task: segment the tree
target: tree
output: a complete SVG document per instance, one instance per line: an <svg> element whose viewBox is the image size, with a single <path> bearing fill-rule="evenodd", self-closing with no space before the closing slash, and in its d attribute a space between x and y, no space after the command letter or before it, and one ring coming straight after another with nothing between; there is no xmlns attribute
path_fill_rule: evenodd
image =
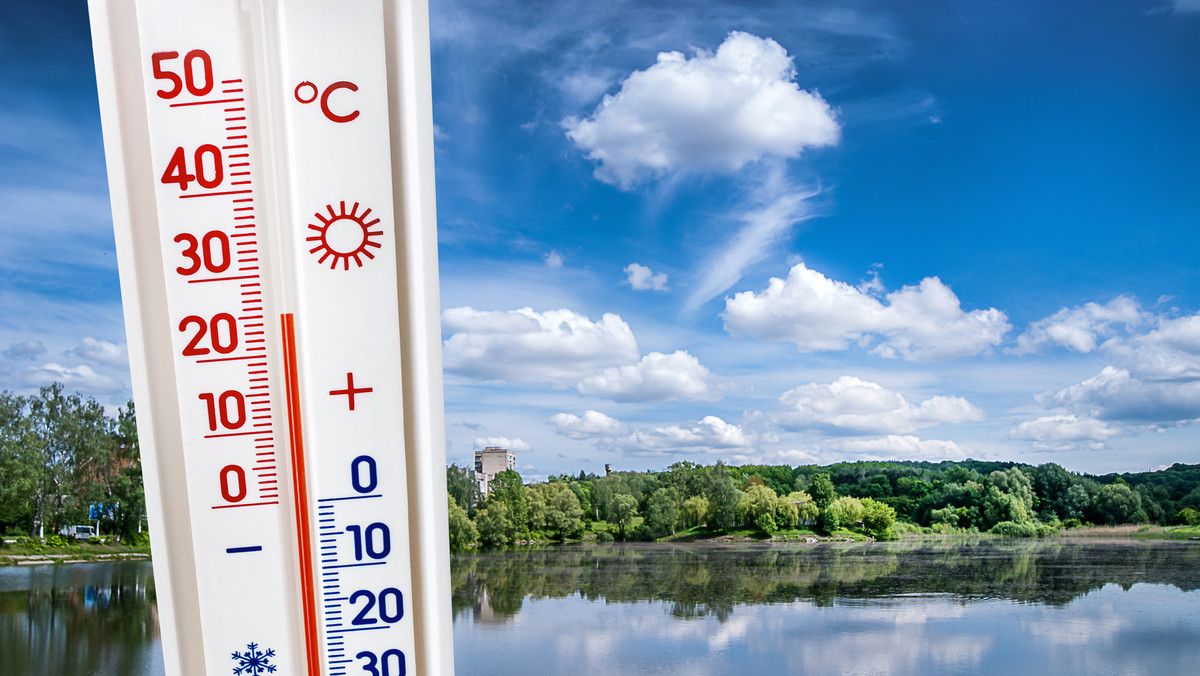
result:
<svg viewBox="0 0 1200 676"><path fill-rule="evenodd" d="M707 469L704 485L704 495L707 499L709 504L709 510L706 516L707 524L711 527L724 529L732 526L736 518L736 510L742 493L737 488L728 470L723 463L719 462Z"/></svg>
<svg viewBox="0 0 1200 676"><path fill-rule="evenodd" d="M686 499L683 504L682 512L685 525L689 527L694 527L703 524L709 509L708 500L701 496L693 496Z"/></svg>
<svg viewBox="0 0 1200 676"><path fill-rule="evenodd" d="M882 537L895 522L896 516L895 510L885 503L868 498L862 498L862 505L863 509L862 520L867 531L876 537Z"/></svg>
<svg viewBox="0 0 1200 676"><path fill-rule="evenodd" d="M466 468L462 468L453 463L446 471L447 491L457 504L469 514L476 510L481 497L478 484L472 477L470 471Z"/></svg>
<svg viewBox="0 0 1200 676"><path fill-rule="evenodd" d="M789 504L795 506L796 510L796 518L795 525L811 525L816 523L819 517L820 511L812 497L807 493L803 491L794 491L788 495L783 499Z"/></svg>
<svg viewBox="0 0 1200 676"><path fill-rule="evenodd" d="M454 551L461 551L479 539L479 534L475 525L469 518L465 509L452 497L448 495L448 521L450 548Z"/></svg>
<svg viewBox="0 0 1200 676"><path fill-rule="evenodd" d="M514 533L521 533L527 531L530 526L530 512L528 503L525 495L526 489L519 474L513 470L505 470L496 474L494 478L489 482L489 493L485 504L489 506L497 502L503 503L507 508L507 518L511 520Z"/></svg>
<svg viewBox="0 0 1200 676"><path fill-rule="evenodd" d="M610 511L611 511L610 520L617 525L620 538L624 540L626 536L626 531L628 527L632 525L638 514L637 507L637 501L631 495L625 494L619 494L614 497L612 501Z"/></svg>
<svg viewBox="0 0 1200 676"><path fill-rule="evenodd" d="M1081 520L1085 518L1092 499L1085 488L1078 483L1070 486L1060 498L1055 501L1055 509L1063 520L1072 519Z"/></svg>
<svg viewBox="0 0 1200 676"><path fill-rule="evenodd" d="M819 509L824 509L837 498L837 494L829 475L822 473L814 476L812 483L807 492L811 495Z"/></svg>
<svg viewBox="0 0 1200 676"><path fill-rule="evenodd" d="M34 515L32 534L38 536L46 526L55 527L73 521L83 521L87 516L86 492L81 487L95 468L98 454L112 441L112 421L104 413L103 407L93 399L84 399L78 394L63 394L63 385L56 383L42 388L38 395L29 400L28 413L32 429L29 439L36 458L34 462L35 481L32 494Z"/></svg>
<svg viewBox="0 0 1200 676"><path fill-rule="evenodd" d="M576 493L569 488L560 491L551 498L549 526L557 535L559 539L577 537L583 529L582 517L584 512Z"/></svg>
<svg viewBox="0 0 1200 676"><path fill-rule="evenodd" d="M38 458L34 451L33 431L26 410L28 404L26 398L5 391L0 393L0 534L11 528L20 528L28 533L33 527L34 514L29 498L36 491Z"/></svg>
<svg viewBox="0 0 1200 676"><path fill-rule="evenodd" d="M644 522L651 535L656 538L676 533L681 519L681 510L679 504L679 496L677 490L672 487L664 487L657 490L648 498Z"/></svg>
<svg viewBox="0 0 1200 676"><path fill-rule="evenodd" d="M1104 523L1111 524L1132 523L1144 521L1146 516L1142 508L1140 495L1129 487L1125 482L1118 480L1118 482L1104 486L1095 497L1093 501L1093 509L1097 515Z"/></svg>
<svg viewBox="0 0 1200 676"><path fill-rule="evenodd" d="M741 497L737 507L737 517L740 522L747 525L758 525L761 516L770 514L772 531L777 527L774 519L778 498L775 492L764 485L759 484L751 486Z"/></svg>
<svg viewBox="0 0 1200 676"><path fill-rule="evenodd" d="M489 503L477 513L475 524L478 530L478 538L482 543L490 545L501 545L506 544L512 540L515 527L509 516L509 511L506 504L501 501L489 502Z"/></svg>

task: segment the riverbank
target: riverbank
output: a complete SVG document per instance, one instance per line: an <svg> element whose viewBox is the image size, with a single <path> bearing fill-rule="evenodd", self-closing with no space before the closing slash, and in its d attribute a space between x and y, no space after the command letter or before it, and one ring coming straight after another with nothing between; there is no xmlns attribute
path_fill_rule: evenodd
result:
<svg viewBox="0 0 1200 676"><path fill-rule="evenodd" d="M133 545L112 544L72 543L60 546L45 544L26 538L15 540L5 540L0 543L0 566L26 566L139 560L149 560L151 556L149 544Z"/></svg>

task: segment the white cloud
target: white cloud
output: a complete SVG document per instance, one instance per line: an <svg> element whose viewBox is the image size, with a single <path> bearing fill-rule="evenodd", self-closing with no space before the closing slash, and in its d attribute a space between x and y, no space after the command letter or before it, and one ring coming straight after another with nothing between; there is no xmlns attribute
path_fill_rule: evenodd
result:
<svg viewBox="0 0 1200 676"><path fill-rule="evenodd" d="M792 466L803 465L821 464L822 460L817 453L805 450L790 449L788 450L774 451L759 453L737 454L730 455L727 459L731 464L738 465L754 464L771 465L788 465Z"/></svg>
<svg viewBox="0 0 1200 676"><path fill-rule="evenodd" d="M668 276L664 273L654 273L652 269L634 262L625 267L624 271L627 275L626 283L630 285L634 290L653 290L662 291L667 289Z"/></svg>
<svg viewBox="0 0 1200 676"><path fill-rule="evenodd" d="M1143 322L1145 318L1138 303L1128 296L1120 296L1103 305L1092 302L1071 309L1063 308L1053 315L1034 323L1017 338L1017 346L1008 351L1018 355L1036 352L1049 346L1063 346L1078 352L1089 353L1097 349L1099 339L1113 335L1117 324L1133 327Z"/></svg>
<svg viewBox="0 0 1200 676"><path fill-rule="evenodd" d="M482 450L488 447L497 447L516 452L527 452L531 451L530 445L526 442L519 438L511 438L500 436L489 436L475 439L474 444L475 450Z"/></svg>
<svg viewBox="0 0 1200 676"><path fill-rule="evenodd" d="M547 266L552 269L557 269L563 267L564 261L562 256L557 250L553 250L544 255L544 259Z"/></svg>
<svg viewBox="0 0 1200 676"><path fill-rule="evenodd" d="M468 307L449 308L443 312L443 330L452 334L442 343L446 371L477 378L546 383L558 386L569 386L602 368L636 362L641 355L629 326L618 315L605 313L598 323L567 309L538 312L528 308L511 311L479 311Z"/></svg>
<svg viewBox="0 0 1200 676"><path fill-rule="evenodd" d="M33 361L48 350L41 341L33 339L28 339L24 341L10 344L0 355L8 359L15 361Z"/></svg>
<svg viewBox="0 0 1200 676"><path fill-rule="evenodd" d="M1107 366L1096 376L1052 394L1042 395L1036 398L1042 405L1063 408L1079 415L1109 421L1119 421L1155 425L1187 423L1200 419L1200 380L1180 381L1157 381L1140 379L1126 369Z"/></svg>
<svg viewBox="0 0 1200 676"><path fill-rule="evenodd" d="M734 171L765 156L797 157L803 148L836 145L841 134L833 109L819 95L799 89L792 61L785 49L773 40L733 31L715 53L698 52L690 58L677 51L659 53L656 64L625 79L618 94L606 96L588 119L569 117L562 122L569 138L599 165L594 173L599 180L627 189L640 181L678 171L697 170Z"/></svg>
<svg viewBox="0 0 1200 676"><path fill-rule="evenodd" d="M947 440L925 440L913 435L897 435L893 434L878 438L850 438L833 440L823 445L829 449L873 459L922 460L934 461L947 460L962 460L968 458L968 451L955 442Z"/></svg>
<svg viewBox="0 0 1200 676"><path fill-rule="evenodd" d="M1175 13L1179 14L1200 12L1200 0L1174 0L1173 5Z"/></svg>
<svg viewBox="0 0 1200 676"><path fill-rule="evenodd" d="M34 387L46 386L56 382L62 384L67 391L80 390L84 392L109 393L120 392L126 387L112 377L98 373L88 365L69 367L54 363L48 363L38 367L23 368L19 375L26 385Z"/></svg>
<svg viewBox="0 0 1200 676"><path fill-rule="evenodd" d="M846 375L828 384L813 383L788 390L779 400L787 409L775 416L775 421L785 428L794 430L813 429L852 434L907 434L932 425L984 420L984 412L961 397L936 396L914 405L901 395L876 384Z"/></svg>
<svg viewBox="0 0 1200 676"><path fill-rule="evenodd" d="M1125 357L1130 369L1135 376L1146 380L1182 382L1200 380L1200 314L1179 318L1158 320L1157 327L1147 333L1123 342L1115 341L1107 346L1114 355Z"/></svg>
<svg viewBox="0 0 1200 676"><path fill-rule="evenodd" d="M626 433L626 426L618 420L601 412L593 410L586 410L582 416L566 413L558 413L551 417L550 421L554 426L557 433L572 439L583 439L609 437L617 436Z"/></svg>
<svg viewBox="0 0 1200 676"><path fill-rule="evenodd" d="M1090 418L1080 418L1073 415L1051 415L1020 423L1017 427L1010 431L1011 438L1032 441L1034 449L1063 451L1075 449L1079 443L1084 443L1094 450L1104 449L1107 439L1122 434L1121 430L1114 428L1102 421Z"/></svg>
<svg viewBox="0 0 1200 676"><path fill-rule="evenodd" d="M926 278L916 286L908 286L888 294L882 301L847 283L832 280L800 263L791 268L787 279L771 278L767 288L760 293L749 291L738 293L726 300L725 325L728 332L766 340L785 340L795 343L801 352L847 349L852 342L865 346L878 339L872 352L888 358L901 357L908 360L946 360L977 354L999 344L1009 328L1006 315L995 308L964 312L956 295L936 277Z"/></svg>
<svg viewBox="0 0 1200 676"><path fill-rule="evenodd" d="M687 351L677 350L670 355L652 351L637 364L608 368L597 374L583 379L576 386L580 394L599 396L622 402L635 401L639 402L676 400L711 401L721 398L711 385L712 373Z"/></svg>
<svg viewBox="0 0 1200 676"><path fill-rule="evenodd" d="M747 267L764 259L772 246L786 239L795 224L811 217L809 201L819 193L815 190L804 190L789 181L782 162L764 162L757 178L762 183L752 191L748 200L735 209L736 219L742 225L728 242L722 242L712 255L700 266L700 272L693 291L685 304L685 310L691 312L718 295L726 291L741 279Z"/></svg>
<svg viewBox="0 0 1200 676"><path fill-rule="evenodd" d="M642 428L625 437L601 442L604 448L622 451L625 455L639 457L660 456L670 454L697 453L712 454L737 449L747 449L753 445L753 439L740 426L728 423L716 416L709 415L697 422L661 427Z"/></svg>
<svg viewBox="0 0 1200 676"><path fill-rule="evenodd" d="M108 365L122 367L127 366L128 360L125 346L88 336L83 338L78 346L65 354L93 362L97 362Z"/></svg>

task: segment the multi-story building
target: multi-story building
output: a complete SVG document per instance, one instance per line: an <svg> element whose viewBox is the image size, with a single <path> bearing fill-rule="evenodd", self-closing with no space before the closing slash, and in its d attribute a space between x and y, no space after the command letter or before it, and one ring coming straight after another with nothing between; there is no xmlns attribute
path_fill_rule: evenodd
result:
<svg viewBox="0 0 1200 676"><path fill-rule="evenodd" d="M478 483L481 496L488 496L490 483L497 473L507 470L516 470L515 452L498 447L487 447L482 450L475 451L475 478Z"/></svg>

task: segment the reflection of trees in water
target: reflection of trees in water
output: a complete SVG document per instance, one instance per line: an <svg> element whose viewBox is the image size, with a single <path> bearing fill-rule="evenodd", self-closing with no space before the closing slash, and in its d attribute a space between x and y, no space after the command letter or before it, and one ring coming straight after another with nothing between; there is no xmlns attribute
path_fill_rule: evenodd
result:
<svg viewBox="0 0 1200 676"><path fill-rule="evenodd" d="M100 672L123 674L140 672L144 667L147 651L158 634L157 615L150 564L89 564L77 566L56 566L48 576L36 580L28 589L0 592L0 652L6 674L92 674Z"/></svg>
<svg viewBox="0 0 1200 676"><path fill-rule="evenodd" d="M1127 588L1136 582L1168 584L1186 591L1200 589L1200 548L1182 543L1014 543L985 540L957 544L915 545L907 544L750 548L720 548L665 546L563 547L529 550L477 552L456 556L452 563L453 606L456 618L469 614L477 621L502 622L519 612L523 599L560 598L577 595L588 600L623 603L661 601L669 603L671 614L682 619L713 615L723 622L738 604L773 604L803 601L826 607L839 599L857 599L919 594L952 594L965 600L992 598L1061 605L1112 582Z"/></svg>

